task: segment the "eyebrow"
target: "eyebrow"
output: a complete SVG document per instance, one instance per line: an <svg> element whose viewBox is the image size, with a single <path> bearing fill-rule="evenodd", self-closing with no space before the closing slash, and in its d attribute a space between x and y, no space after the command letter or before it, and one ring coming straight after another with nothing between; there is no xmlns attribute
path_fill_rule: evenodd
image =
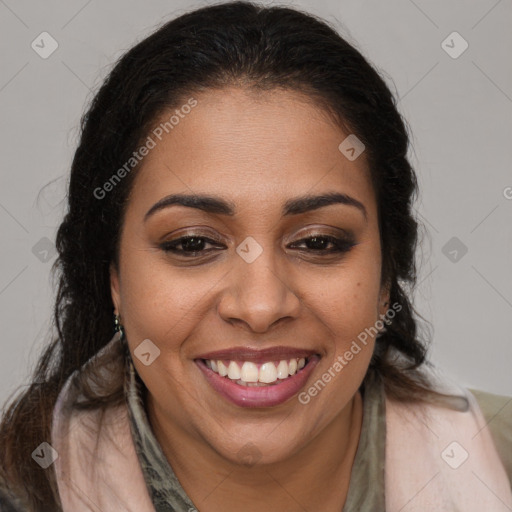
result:
<svg viewBox="0 0 512 512"><path fill-rule="evenodd" d="M193 194L172 194L163 198L153 205L147 212L144 217L144 222L156 212L172 206L177 205L199 209L208 213L234 216L236 211L234 203L218 197L212 196ZM318 195L305 195L286 201L283 207L282 216L298 215L327 206L335 204L341 204L357 208L367 221L367 211L364 205L356 199L346 194L334 192Z"/></svg>

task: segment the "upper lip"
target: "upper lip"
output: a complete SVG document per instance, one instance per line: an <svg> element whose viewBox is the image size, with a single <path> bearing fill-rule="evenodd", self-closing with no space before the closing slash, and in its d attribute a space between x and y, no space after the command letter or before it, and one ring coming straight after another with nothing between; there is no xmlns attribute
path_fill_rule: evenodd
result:
<svg viewBox="0 0 512 512"><path fill-rule="evenodd" d="M306 358L318 353L314 350L297 348L282 346L277 346L264 349L255 349L248 347L236 347L205 353L200 355L195 359L216 360L232 360L251 361L255 363L263 363L271 361L277 361L286 359L301 358Z"/></svg>

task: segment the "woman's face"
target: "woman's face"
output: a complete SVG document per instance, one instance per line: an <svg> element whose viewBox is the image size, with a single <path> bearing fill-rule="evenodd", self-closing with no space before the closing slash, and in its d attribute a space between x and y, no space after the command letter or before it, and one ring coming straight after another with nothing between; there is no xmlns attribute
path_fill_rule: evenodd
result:
<svg viewBox="0 0 512 512"><path fill-rule="evenodd" d="M112 268L112 293L116 310L120 313L137 371L149 390L150 418L181 436L191 438L233 462L240 461L240 450L251 441L264 463L283 460L297 452L347 409L366 372L375 342L371 336L360 336L384 314L387 297L380 286L381 255L376 203L364 154L352 161L337 148L347 136L318 107L298 93L283 90L260 95L236 87L196 94L197 105L159 136L150 134L156 144L144 158L129 199L121 237L119 269ZM169 112L156 125L169 119L174 112ZM225 365L228 376L220 376ZM242 383L258 380L260 385Z"/></svg>

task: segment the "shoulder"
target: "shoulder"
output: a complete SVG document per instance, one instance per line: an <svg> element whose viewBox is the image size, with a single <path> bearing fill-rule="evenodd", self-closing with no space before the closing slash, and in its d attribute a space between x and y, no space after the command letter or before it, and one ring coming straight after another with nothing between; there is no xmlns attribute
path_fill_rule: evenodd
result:
<svg viewBox="0 0 512 512"><path fill-rule="evenodd" d="M428 480L429 484L415 499L415 510L497 510L497 499L512 508L510 455L512 446L511 437L511 421L503 419L493 427L500 435L499 440L495 439L490 428L492 415L501 410L499 415L505 411L508 398L496 397L495 402L489 404L490 397L481 405L474 393L459 386L447 395L448 389L439 390L444 394L429 401L396 402L392 399L386 399L386 453L387 503L392 510L401 508L411 496L411 490L421 488ZM493 492L482 492L481 482L492 482ZM490 410L486 404L493 405ZM440 476L433 479L432 475Z"/></svg>
<svg viewBox="0 0 512 512"><path fill-rule="evenodd" d="M497 450L504 465L511 483L512 481L512 397L494 394L479 390L470 389L470 391L476 399L484 417L486 422L486 428L489 429Z"/></svg>

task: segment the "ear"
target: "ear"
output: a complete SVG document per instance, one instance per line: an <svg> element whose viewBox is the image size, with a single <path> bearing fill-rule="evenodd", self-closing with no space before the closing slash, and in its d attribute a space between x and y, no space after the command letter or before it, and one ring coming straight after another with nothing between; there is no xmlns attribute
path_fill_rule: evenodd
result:
<svg viewBox="0 0 512 512"><path fill-rule="evenodd" d="M117 269L113 263L111 263L109 268L110 276L110 281L111 295L114 306L114 310L115 314L120 315L120 308L121 302L120 297L120 293L119 274Z"/></svg>

